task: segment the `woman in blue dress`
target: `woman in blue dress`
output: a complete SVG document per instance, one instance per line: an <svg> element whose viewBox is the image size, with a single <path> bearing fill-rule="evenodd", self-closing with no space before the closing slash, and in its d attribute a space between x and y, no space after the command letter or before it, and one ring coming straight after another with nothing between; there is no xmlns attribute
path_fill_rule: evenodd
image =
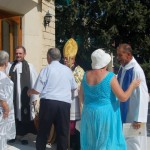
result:
<svg viewBox="0 0 150 150"><path fill-rule="evenodd" d="M82 112L80 132L81 132L81 150L127 150L126 145L122 130L122 125L121 121L120 112L119 100L126 101L136 87L139 86L140 82L139 80L132 82L127 91L124 92L119 85L119 84L114 73L107 71L107 66L111 60L111 56L103 51L103 50L99 49L93 52L91 56L92 62L92 70L85 73L82 82L81 91L80 89L81 94L81 98L83 101L83 108Z"/></svg>

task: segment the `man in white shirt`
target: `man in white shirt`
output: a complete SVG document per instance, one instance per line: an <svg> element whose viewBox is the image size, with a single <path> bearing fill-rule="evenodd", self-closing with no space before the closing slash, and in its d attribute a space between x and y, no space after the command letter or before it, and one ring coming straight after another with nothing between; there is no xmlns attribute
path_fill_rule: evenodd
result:
<svg viewBox="0 0 150 150"><path fill-rule="evenodd" d="M133 127L133 128L137 129L141 128L142 123L144 123L146 127L148 108L148 103L149 99L148 90L146 83L145 76L143 70L137 62L132 55L132 49L130 45L128 44L120 44L118 48L117 47L117 52L118 58L121 64L121 66L118 73L118 80L123 90L125 91L128 87L132 81L132 80L136 79L140 79L141 81L140 86L135 89L130 97L126 102L122 103L120 103L121 115L123 124L124 123L132 123ZM146 150L147 148L147 133L145 130L145 136L127 137L126 136L127 149L130 150Z"/></svg>
<svg viewBox="0 0 150 150"><path fill-rule="evenodd" d="M47 53L47 57L48 65L41 71L35 84L34 88L28 91L28 95L36 94L40 94L40 99L39 122L39 126L38 133L36 141L36 149L39 150L45 150L48 136L49 134L52 123L55 123L57 142L57 150L67 150L68 144L69 123L70 119L70 105L72 101L71 100L71 90L75 90L77 87L74 77L72 73L71 69L66 66L61 64L59 61L61 57L61 53L60 53L59 49L55 48L50 48Z"/></svg>

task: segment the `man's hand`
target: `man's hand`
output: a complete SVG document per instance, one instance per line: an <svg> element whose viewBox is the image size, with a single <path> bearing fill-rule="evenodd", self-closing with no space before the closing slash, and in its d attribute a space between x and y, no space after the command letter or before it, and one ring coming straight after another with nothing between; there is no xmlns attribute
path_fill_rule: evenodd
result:
<svg viewBox="0 0 150 150"><path fill-rule="evenodd" d="M132 125L134 129L139 129L140 128L142 123L140 122L133 122Z"/></svg>
<svg viewBox="0 0 150 150"><path fill-rule="evenodd" d="M32 89L30 89L27 91L27 95L30 96L32 95Z"/></svg>
<svg viewBox="0 0 150 150"><path fill-rule="evenodd" d="M29 89L27 92L27 95L30 96L33 94L39 94L39 92L37 92L37 91L33 89Z"/></svg>

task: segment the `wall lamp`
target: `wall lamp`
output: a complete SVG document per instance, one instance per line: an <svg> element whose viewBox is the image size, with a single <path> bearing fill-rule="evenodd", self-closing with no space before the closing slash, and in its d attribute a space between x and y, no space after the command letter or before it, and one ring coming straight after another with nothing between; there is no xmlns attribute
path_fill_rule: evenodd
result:
<svg viewBox="0 0 150 150"><path fill-rule="evenodd" d="M44 17L44 25L45 29L47 25L48 27L51 20L52 16L49 12L49 10Z"/></svg>

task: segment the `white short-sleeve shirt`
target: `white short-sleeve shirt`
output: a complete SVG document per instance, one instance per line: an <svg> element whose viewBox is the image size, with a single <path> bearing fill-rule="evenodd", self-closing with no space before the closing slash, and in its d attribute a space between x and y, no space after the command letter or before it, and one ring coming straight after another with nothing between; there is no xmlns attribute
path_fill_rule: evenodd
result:
<svg viewBox="0 0 150 150"><path fill-rule="evenodd" d="M42 70L39 75L34 87L34 89L40 93L40 98L56 100L65 102L70 103L71 103L71 90L75 90L77 88L77 84L76 83L72 72L71 69L66 66L62 64L57 61L53 61L43 69Z"/></svg>

